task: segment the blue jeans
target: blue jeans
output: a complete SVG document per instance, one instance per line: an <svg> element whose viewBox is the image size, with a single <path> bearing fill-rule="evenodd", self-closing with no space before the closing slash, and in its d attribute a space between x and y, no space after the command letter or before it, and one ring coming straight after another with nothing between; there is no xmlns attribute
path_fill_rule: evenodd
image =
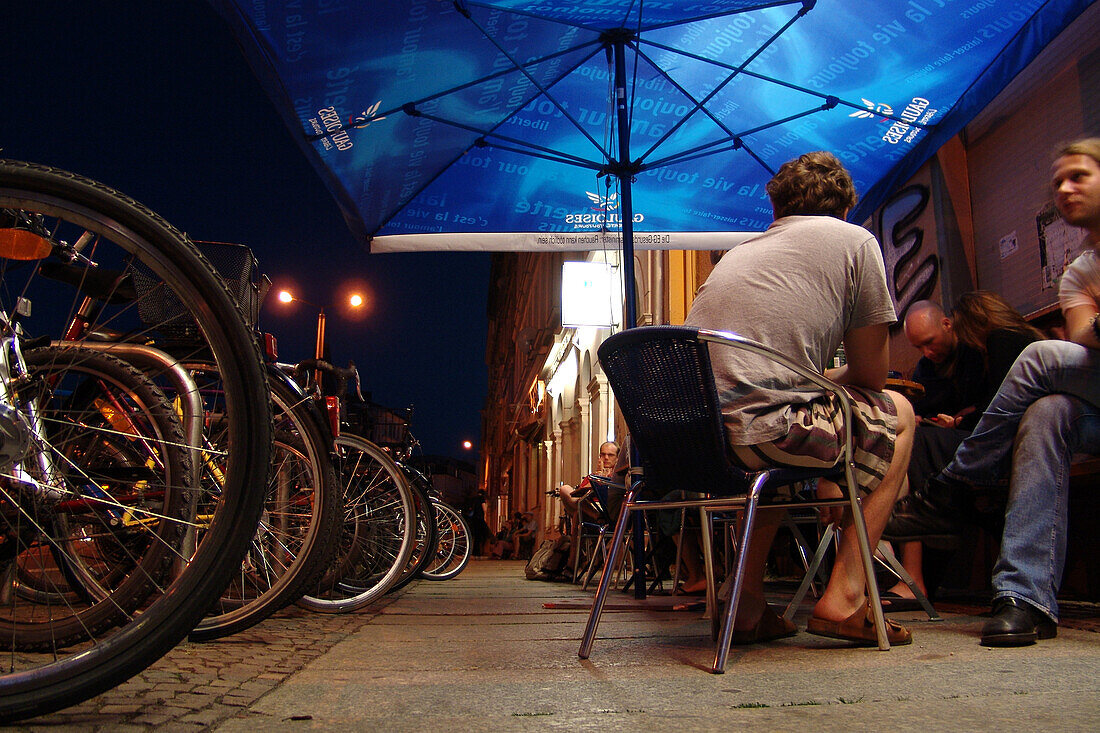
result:
<svg viewBox="0 0 1100 733"><path fill-rule="evenodd" d="M1013 596L1031 603L1057 622L1058 610L1056 597L1061 581L1066 557L1070 463L1074 452L1100 447L1100 408L1076 398L1061 394L1039 398L1025 413L1019 426L1012 458L1012 471L1000 555L994 567L992 582L995 597Z"/></svg>
<svg viewBox="0 0 1100 733"><path fill-rule="evenodd" d="M1041 397L1052 394L1067 394L1100 406L1100 352L1071 342L1056 340L1047 340L1030 343L1020 354L970 436L963 441L953 459L942 472L950 478L975 486L1003 486L1008 484L1011 473L1013 445L1020 422L1028 408Z"/></svg>
<svg viewBox="0 0 1100 733"><path fill-rule="evenodd" d="M1057 593L1065 561L1069 467L1073 453L1100 446L1100 353L1070 342L1044 341L1031 344L1019 356L970 437L964 440L951 463L942 472L949 477L977 486L1010 485L1000 557L994 569L993 586L996 597L1012 596L1027 601L1057 621Z"/></svg>

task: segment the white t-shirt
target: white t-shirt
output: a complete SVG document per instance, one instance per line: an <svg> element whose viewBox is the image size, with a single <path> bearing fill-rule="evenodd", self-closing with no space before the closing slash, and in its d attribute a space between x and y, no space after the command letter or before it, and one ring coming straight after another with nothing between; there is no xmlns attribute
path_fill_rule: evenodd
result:
<svg viewBox="0 0 1100 733"><path fill-rule="evenodd" d="M897 321L888 289L880 245L868 230L829 216L789 216L775 221L768 230L727 252L700 289L684 324L694 327L734 332L772 347L806 368L822 373L849 330ZM790 432L790 405L808 403L823 393L820 389L766 359L743 351L716 346L709 352L731 442L738 445L752 445L777 439Z"/></svg>
<svg viewBox="0 0 1100 733"><path fill-rule="evenodd" d="M1060 306L1064 314L1071 308L1086 305L1095 308L1100 307L1100 259L1095 250L1089 248L1080 254L1066 269L1061 278L1059 293Z"/></svg>

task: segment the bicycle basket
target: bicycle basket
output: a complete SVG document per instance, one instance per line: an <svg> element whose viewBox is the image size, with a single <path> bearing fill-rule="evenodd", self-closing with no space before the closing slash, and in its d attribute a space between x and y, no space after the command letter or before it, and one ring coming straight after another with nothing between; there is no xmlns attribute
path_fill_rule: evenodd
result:
<svg viewBox="0 0 1100 733"><path fill-rule="evenodd" d="M194 241L195 246L221 276L234 300L240 305L248 325L254 327L259 315L259 310L271 282L265 276L257 275L257 262L251 249L244 245L218 242ZM143 322L153 327L171 341L196 341L199 336L197 325L174 293L146 267L139 263L132 270L134 285L138 295L139 315Z"/></svg>

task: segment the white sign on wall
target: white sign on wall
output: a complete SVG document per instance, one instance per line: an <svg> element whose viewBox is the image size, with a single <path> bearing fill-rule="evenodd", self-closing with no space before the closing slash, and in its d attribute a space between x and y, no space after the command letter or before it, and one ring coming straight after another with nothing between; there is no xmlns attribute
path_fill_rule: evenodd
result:
<svg viewBox="0 0 1100 733"><path fill-rule="evenodd" d="M598 262L568 261L562 264L562 326L611 326L620 324L623 304L618 268L609 264Z"/></svg>

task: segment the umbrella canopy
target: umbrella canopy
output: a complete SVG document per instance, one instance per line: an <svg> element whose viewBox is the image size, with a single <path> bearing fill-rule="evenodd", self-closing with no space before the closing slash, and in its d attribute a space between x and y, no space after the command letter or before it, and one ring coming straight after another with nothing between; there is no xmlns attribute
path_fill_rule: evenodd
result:
<svg viewBox="0 0 1100 733"><path fill-rule="evenodd" d="M769 0L454 0L388 0L384 2L211 0L231 25L259 78L344 211L351 229L375 251L450 249L567 250L639 248L722 249L767 226L773 217L763 186L781 163L807 150L833 150L849 168L863 199L851 219L861 221L961 128L1058 33L1089 5L1091 0Z"/></svg>

